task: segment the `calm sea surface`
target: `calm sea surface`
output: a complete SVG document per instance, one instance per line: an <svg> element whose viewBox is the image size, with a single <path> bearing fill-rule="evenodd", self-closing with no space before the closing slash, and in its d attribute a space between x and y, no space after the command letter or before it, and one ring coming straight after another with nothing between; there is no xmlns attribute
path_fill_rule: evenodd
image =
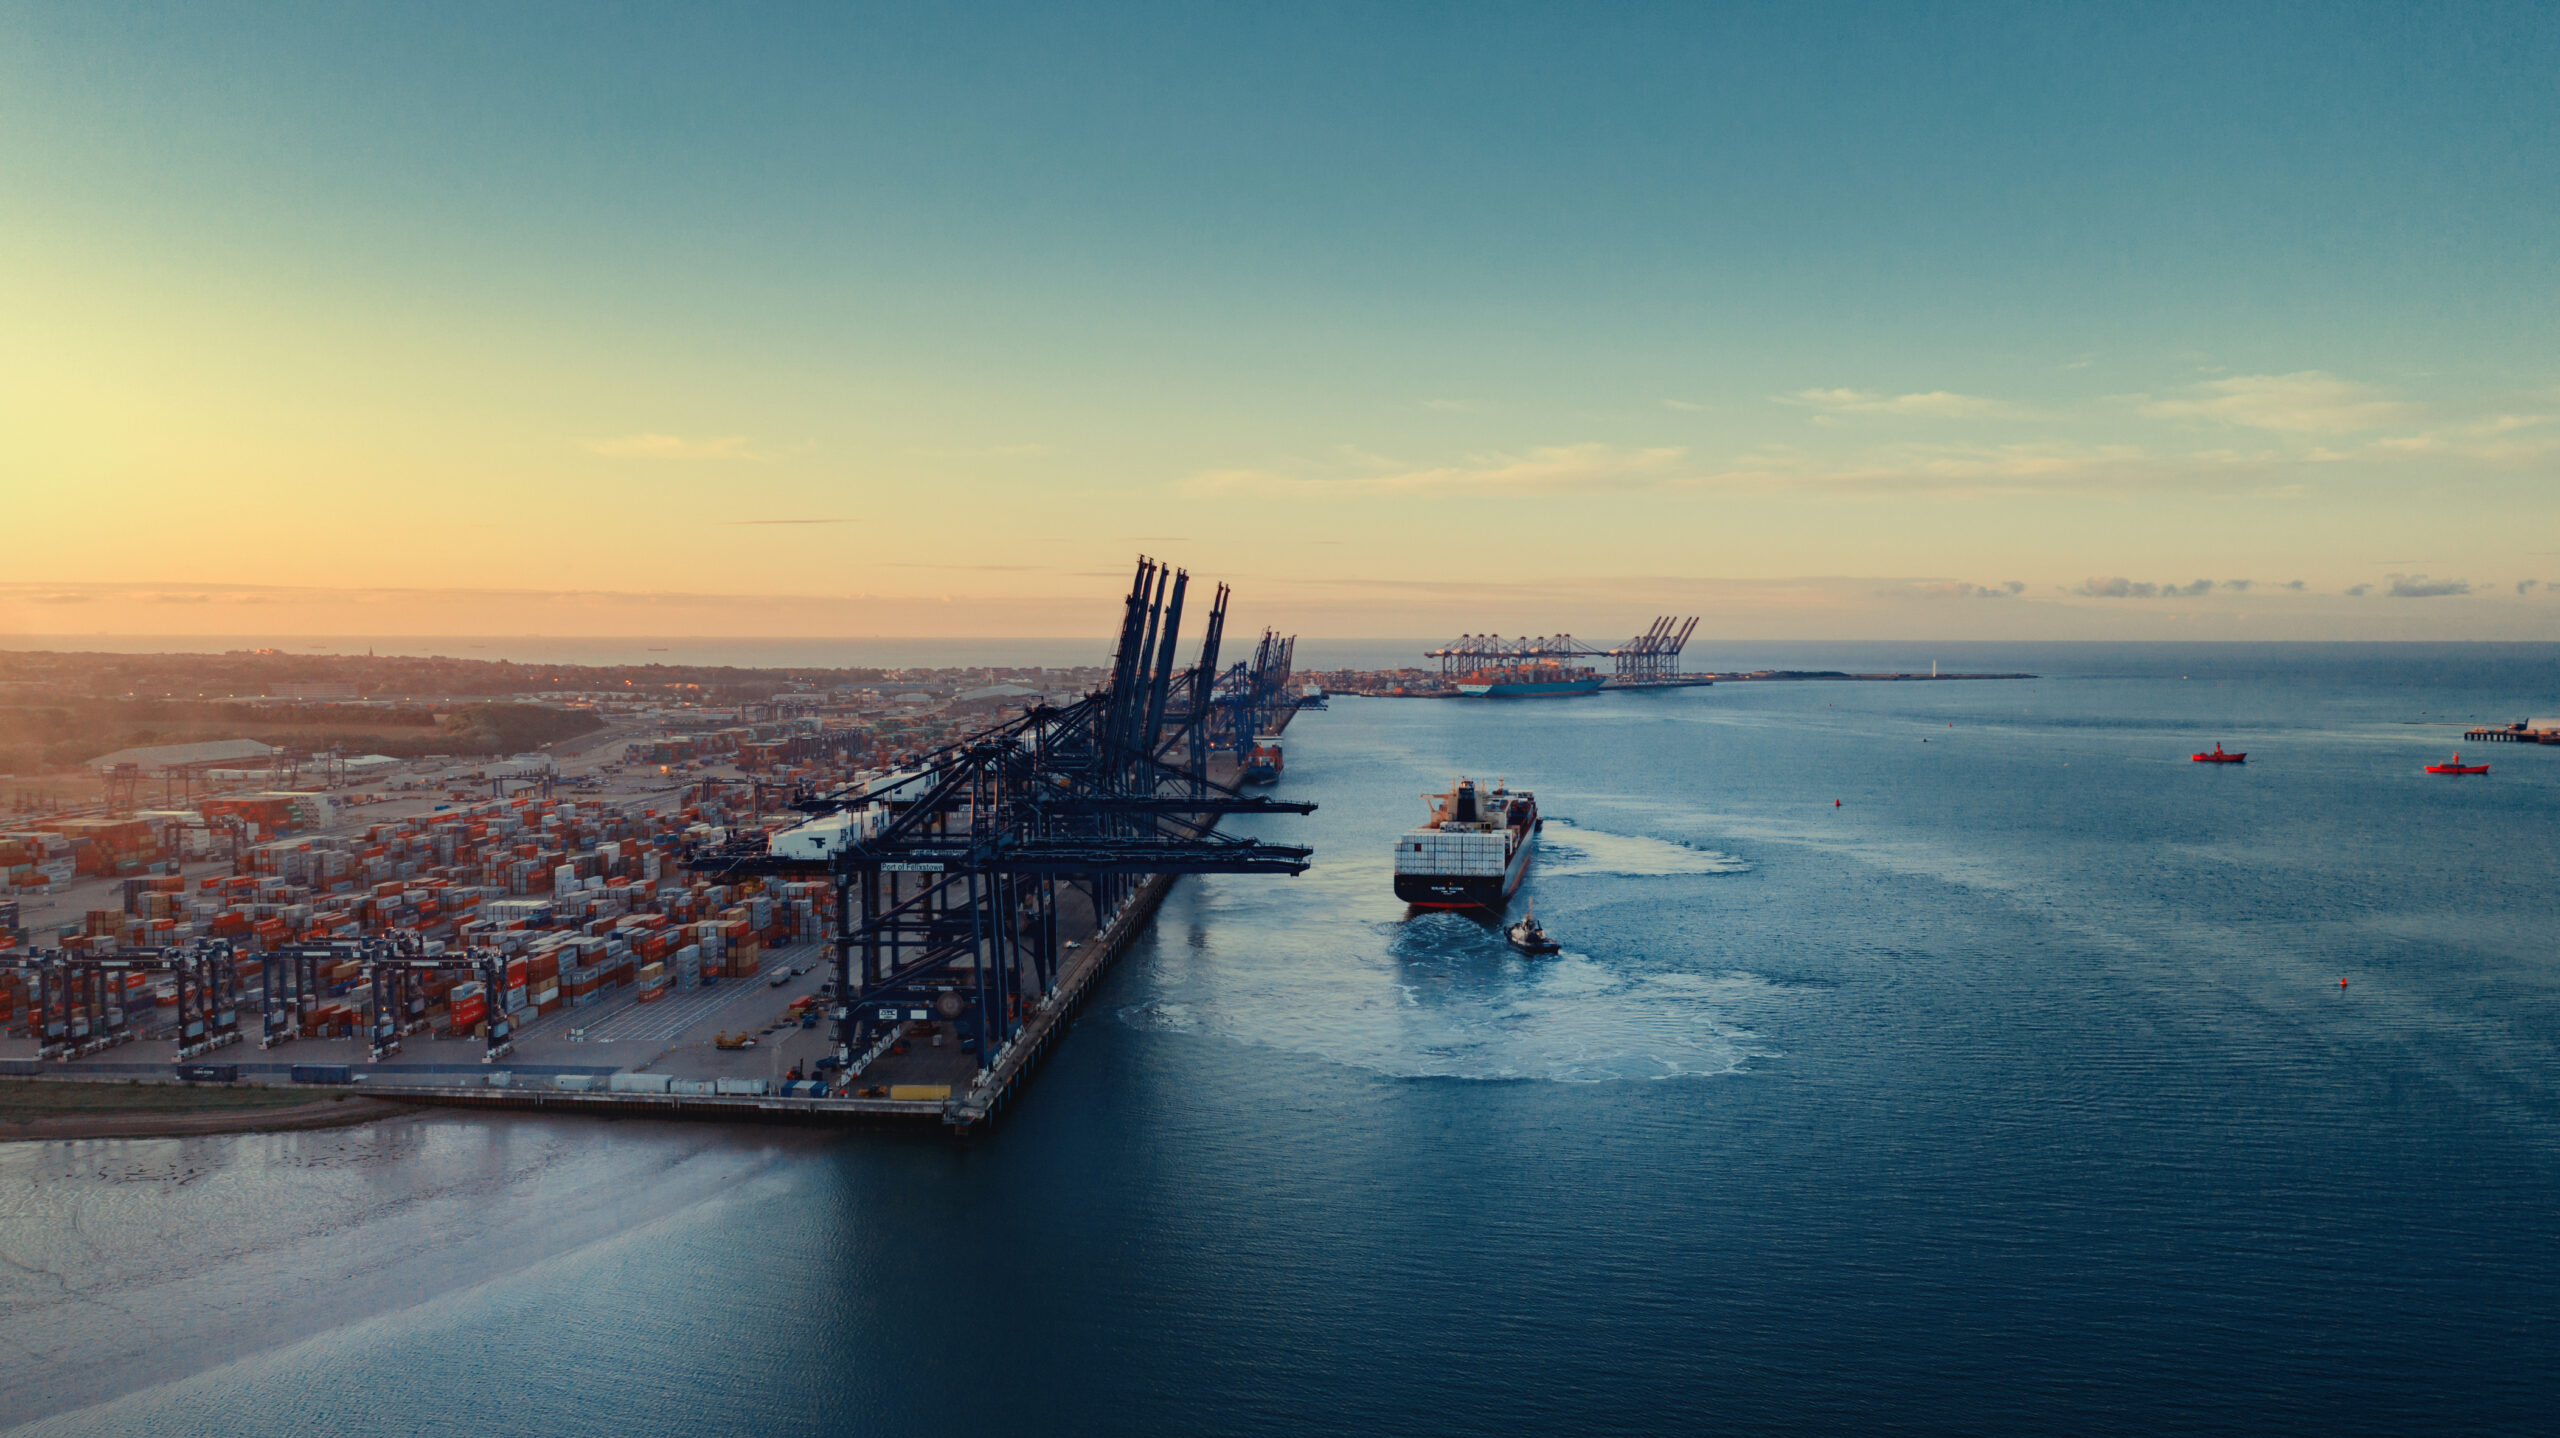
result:
<svg viewBox="0 0 2560 1438"><path fill-rule="evenodd" d="M2034 683L1762 684L1507 705L1347 700L1292 727L1284 792L1322 810L1253 826L1318 848L1303 878L1186 880L1001 1130L977 1142L572 1122L427 1121L331 1134L0 1148L0 1418L58 1432L1027 1433L2545 1431L2560 1405L2560 859L2560 750L2486 746L2487 779L2428 777L2468 721L2560 711L2560 648L2089 647L1989 653ZM1551 819L1529 894L1566 952L1529 962L1468 919L1408 916L1387 892L1387 845L1458 772L1535 789ZM2251 754L2245 768L2187 762L2216 741Z"/></svg>

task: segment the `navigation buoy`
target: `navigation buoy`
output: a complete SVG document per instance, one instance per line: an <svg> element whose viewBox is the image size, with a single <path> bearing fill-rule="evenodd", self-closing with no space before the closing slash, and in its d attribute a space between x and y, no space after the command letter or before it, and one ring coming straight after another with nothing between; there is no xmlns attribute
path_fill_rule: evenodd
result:
<svg viewBox="0 0 2560 1438"><path fill-rule="evenodd" d="M1835 808L1841 807L1842 803L1840 800L1835 798Z"/></svg>
<svg viewBox="0 0 2560 1438"><path fill-rule="evenodd" d="M2342 990L2348 988L2348 981L2345 977L2341 977L2338 981L2339 986Z"/></svg>

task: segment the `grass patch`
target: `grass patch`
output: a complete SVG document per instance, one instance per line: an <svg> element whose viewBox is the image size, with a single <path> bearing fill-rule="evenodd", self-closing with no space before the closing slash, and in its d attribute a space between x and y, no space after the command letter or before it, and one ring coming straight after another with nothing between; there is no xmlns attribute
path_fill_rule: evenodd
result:
<svg viewBox="0 0 2560 1438"><path fill-rule="evenodd" d="M26 1079L0 1079L0 1119L20 1120L73 1116L184 1113L282 1107L315 1102L323 1096L311 1090L238 1085Z"/></svg>

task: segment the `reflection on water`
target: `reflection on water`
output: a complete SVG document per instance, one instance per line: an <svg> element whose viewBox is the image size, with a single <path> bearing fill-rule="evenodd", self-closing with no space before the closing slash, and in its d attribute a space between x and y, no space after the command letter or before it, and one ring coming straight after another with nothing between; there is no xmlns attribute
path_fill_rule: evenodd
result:
<svg viewBox="0 0 2560 1438"><path fill-rule="evenodd" d="M684 1127L641 1129L578 1121L448 1119L428 1116L327 1131L172 1139L0 1144L0 1384L0 1421L26 1418L187 1373L364 1317L428 1300L646 1224L665 1222L773 1165L805 1140Z"/></svg>

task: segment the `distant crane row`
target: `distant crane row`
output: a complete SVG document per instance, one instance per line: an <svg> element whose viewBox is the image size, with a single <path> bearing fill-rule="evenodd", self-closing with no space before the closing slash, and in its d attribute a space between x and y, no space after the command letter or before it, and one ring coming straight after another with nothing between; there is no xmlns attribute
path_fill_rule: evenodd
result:
<svg viewBox="0 0 2560 1438"><path fill-rule="evenodd" d="M1611 657L1615 676L1621 682L1658 681L1678 675L1680 653L1700 620L1659 616L1645 632L1614 646L1593 646L1566 634L1508 639L1496 634L1467 635L1424 654L1437 660L1444 680L1481 670L1549 660Z"/></svg>

